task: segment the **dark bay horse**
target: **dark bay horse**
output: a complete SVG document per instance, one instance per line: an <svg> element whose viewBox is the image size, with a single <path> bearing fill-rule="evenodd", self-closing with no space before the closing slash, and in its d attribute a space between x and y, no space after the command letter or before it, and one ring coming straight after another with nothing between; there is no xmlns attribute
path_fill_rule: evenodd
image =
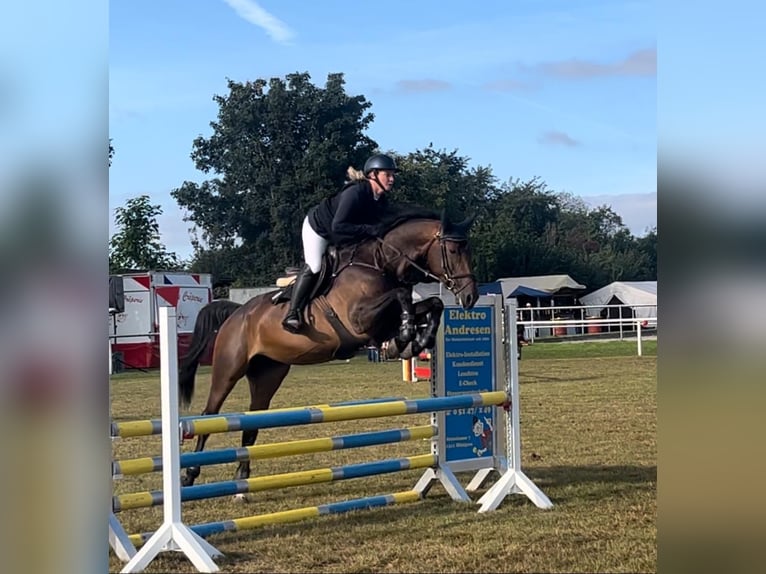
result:
<svg viewBox="0 0 766 574"><path fill-rule="evenodd" d="M306 325L300 334L286 332L281 325L288 299L279 292L264 293L253 298L243 305L218 300L201 309L187 356L180 363L179 380L181 401L186 408L192 399L198 360L214 340L211 389L202 414L217 414L236 383L244 376L248 379L251 399L250 410L266 410L292 365L308 365L349 357L365 344L389 342L389 356L409 358L433 346L444 306L438 296L412 302L412 285L422 282L440 282L453 293L464 308L471 309L478 299L478 289L472 270L468 232L472 219L457 224L451 223L442 215L441 219L419 217L394 223L384 235L338 251L329 281L319 280L318 290L306 310ZM189 467L182 481L185 486L192 485L200 473L200 467ZM250 476L250 461L241 461L234 478L244 479ZM256 430L243 432L242 447L254 445L258 434ZM203 450L208 436L198 436L195 452Z"/></svg>

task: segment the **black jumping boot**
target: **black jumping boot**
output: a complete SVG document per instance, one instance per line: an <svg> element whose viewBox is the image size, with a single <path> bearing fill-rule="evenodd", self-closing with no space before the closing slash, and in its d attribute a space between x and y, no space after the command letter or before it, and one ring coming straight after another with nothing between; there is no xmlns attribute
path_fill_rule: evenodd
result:
<svg viewBox="0 0 766 574"><path fill-rule="evenodd" d="M314 284L316 278L318 274L313 273L308 265L304 265L297 277L292 292L290 303L289 310L282 322L283 328L292 333L298 333L301 329L303 325L303 312Z"/></svg>

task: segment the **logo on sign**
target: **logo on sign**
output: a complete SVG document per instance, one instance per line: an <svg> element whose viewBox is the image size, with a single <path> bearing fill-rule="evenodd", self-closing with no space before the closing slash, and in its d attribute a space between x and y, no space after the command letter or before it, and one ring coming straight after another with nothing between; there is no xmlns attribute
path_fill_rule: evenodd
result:
<svg viewBox="0 0 766 574"><path fill-rule="evenodd" d="M191 301L199 303L203 303L204 301L202 297L194 294L187 291L185 291L182 297L182 301L185 302Z"/></svg>

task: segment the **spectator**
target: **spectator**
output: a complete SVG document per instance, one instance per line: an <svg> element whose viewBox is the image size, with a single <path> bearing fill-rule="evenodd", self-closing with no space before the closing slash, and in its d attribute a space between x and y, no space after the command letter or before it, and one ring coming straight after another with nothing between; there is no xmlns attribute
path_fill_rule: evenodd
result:
<svg viewBox="0 0 766 574"><path fill-rule="evenodd" d="M522 346L528 345L529 343L525 336L525 329L523 325L517 325L517 359L521 360L521 350Z"/></svg>
<svg viewBox="0 0 766 574"><path fill-rule="evenodd" d="M380 362L380 354L379 350L376 346L372 345L368 345L367 348L368 354L367 354L369 362Z"/></svg>

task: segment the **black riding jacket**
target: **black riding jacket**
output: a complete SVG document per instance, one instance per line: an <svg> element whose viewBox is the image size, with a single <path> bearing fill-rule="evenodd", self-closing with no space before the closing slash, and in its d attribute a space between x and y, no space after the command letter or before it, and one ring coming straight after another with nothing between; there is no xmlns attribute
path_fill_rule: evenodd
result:
<svg viewBox="0 0 766 574"><path fill-rule="evenodd" d="M340 246L355 243L369 237L376 237L382 232L381 218L386 210L388 203L385 194L381 196L376 200L370 183L366 181L358 181L347 185L338 193L323 200L308 213L309 222L314 231L332 244Z"/></svg>

